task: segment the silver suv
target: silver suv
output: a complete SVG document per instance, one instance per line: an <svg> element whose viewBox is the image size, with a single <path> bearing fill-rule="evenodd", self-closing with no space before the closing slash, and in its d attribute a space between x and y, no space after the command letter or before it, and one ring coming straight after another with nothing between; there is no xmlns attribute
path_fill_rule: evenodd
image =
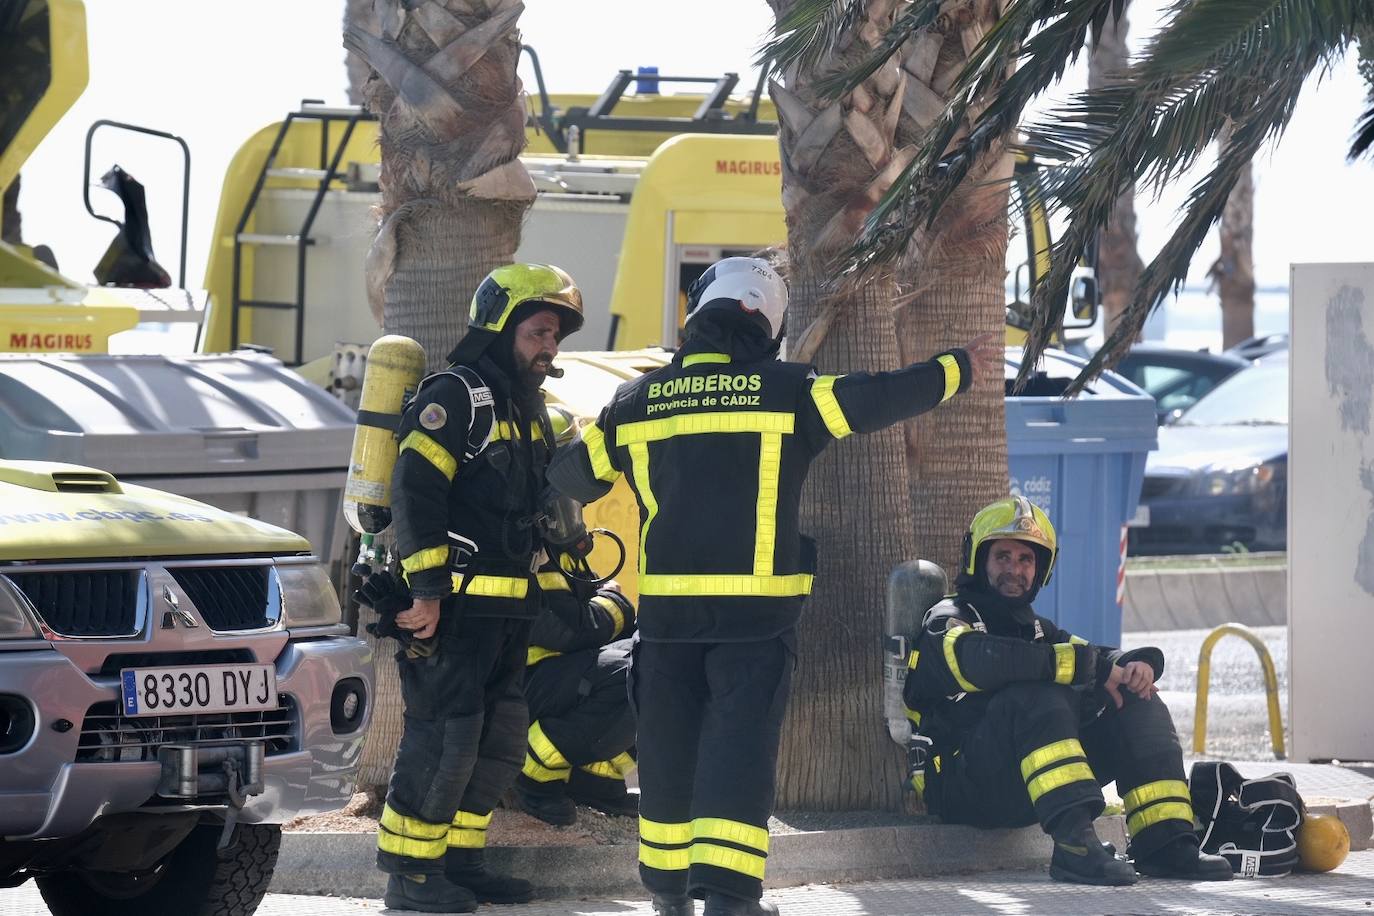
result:
<svg viewBox="0 0 1374 916"><path fill-rule="evenodd" d="M329 579L303 538L275 527L159 491L120 483L108 474L72 465L0 461L0 888L35 878L52 914L252 914L270 883L284 820L341 808L353 790L373 695L371 651L341 623L340 607Z"/></svg>

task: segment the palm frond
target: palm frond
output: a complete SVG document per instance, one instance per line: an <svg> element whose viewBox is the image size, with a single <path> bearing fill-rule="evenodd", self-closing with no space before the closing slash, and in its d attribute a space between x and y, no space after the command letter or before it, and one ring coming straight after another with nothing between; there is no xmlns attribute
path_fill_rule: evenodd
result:
<svg viewBox="0 0 1374 916"><path fill-rule="evenodd" d="M1369 152L1374 145L1374 100L1371 100L1370 105L1360 117L1357 122L1355 135L1347 156L1348 161L1354 161Z"/></svg>
<svg viewBox="0 0 1374 916"><path fill-rule="evenodd" d="M867 10L868 0L799 0L777 20L773 30L774 38L766 43L757 54L756 61L759 65L776 70L785 70L794 66L812 69L822 60L832 55L841 42L849 36L856 24L862 20Z"/></svg>
<svg viewBox="0 0 1374 916"><path fill-rule="evenodd" d="M860 63L849 69L824 77L816 82L815 89L821 95L828 98L840 98L851 92L878 71L901 47L912 35L934 22L939 15L941 4L940 0L917 0L902 13L884 35L879 44Z"/></svg>

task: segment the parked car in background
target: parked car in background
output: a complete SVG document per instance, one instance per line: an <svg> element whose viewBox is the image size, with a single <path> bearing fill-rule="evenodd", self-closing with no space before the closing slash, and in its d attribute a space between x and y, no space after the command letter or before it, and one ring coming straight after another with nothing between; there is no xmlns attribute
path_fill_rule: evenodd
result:
<svg viewBox="0 0 1374 916"><path fill-rule="evenodd" d="M1286 469L1288 453L1288 358L1284 350L1230 376L1173 422L1159 430L1158 450L1148 456L1139 512L1129 531L1129 550L1133 555L1209 553L1240 549L1250 550L1286 550Z"/></svg>
<svg viewBox="0 0 1374 916"><path fill-rule="evenodd" d="M1284 332L1251 337L1226 350L1225 352L1247 360L1255 360L1274 354L1287 351L1289 347L1289 335Z"/></svg>
<svg viewBox="0 0 1374 916"><path fill-rule="evenodd" d="M1113 370L1155 398L1158 421L1161 425L1179 416L1221 382L1249 365L1249 360L1229 353L1216 354L1207 351L1185 350L1157 344L1144 343L1135 345Z"/></svg>

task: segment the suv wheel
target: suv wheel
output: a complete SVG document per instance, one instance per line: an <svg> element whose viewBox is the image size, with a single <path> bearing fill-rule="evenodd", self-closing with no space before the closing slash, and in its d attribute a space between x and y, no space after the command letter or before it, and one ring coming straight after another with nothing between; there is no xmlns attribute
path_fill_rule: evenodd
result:
<svg viewBox="0 0 1374 916"><path fill-rule="evenodd" d="M221 853L216 850L222 827L211 824L196 827L176 849L148 873L130 874L77 870L38 877L36 882L52 916L90 916L97 913L112 916L147 916L160 910L190 916L249 916L256 911L267 891L277 859L281 836L280 825L237 825L234 844Z"/></svg>

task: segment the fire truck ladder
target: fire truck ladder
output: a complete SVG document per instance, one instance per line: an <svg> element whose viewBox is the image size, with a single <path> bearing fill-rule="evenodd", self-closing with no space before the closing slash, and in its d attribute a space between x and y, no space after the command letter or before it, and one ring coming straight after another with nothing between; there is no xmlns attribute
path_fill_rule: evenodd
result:
<svg viewBox="0 0 1374 916"><path fill-rule="evenodd" d="M304 325L306 296L306 263L309 249L320 241L311 234L314 222L331 184L346 178L339 170L341 160L357 123L375 118L358 107L325 108L320 100L302 100L301 109L289 114L282 123L236 226L234 237L231 318L231 346L239 347L242 309L271 309L295 312L295 347L288 365L297 366L303 362ZM295 297L293 301L267 300L245 297L243 277L243 248L247 246L295 246L297 251ZM298 231L293 234L271 234L246 231L263 190L271 179L288 182L315 181L314 196ZM277 167L276 161L283 142L294 124L307 121L320 121L319 168ZM331 143L331 125L344 124L336 144Z"/></svg>

